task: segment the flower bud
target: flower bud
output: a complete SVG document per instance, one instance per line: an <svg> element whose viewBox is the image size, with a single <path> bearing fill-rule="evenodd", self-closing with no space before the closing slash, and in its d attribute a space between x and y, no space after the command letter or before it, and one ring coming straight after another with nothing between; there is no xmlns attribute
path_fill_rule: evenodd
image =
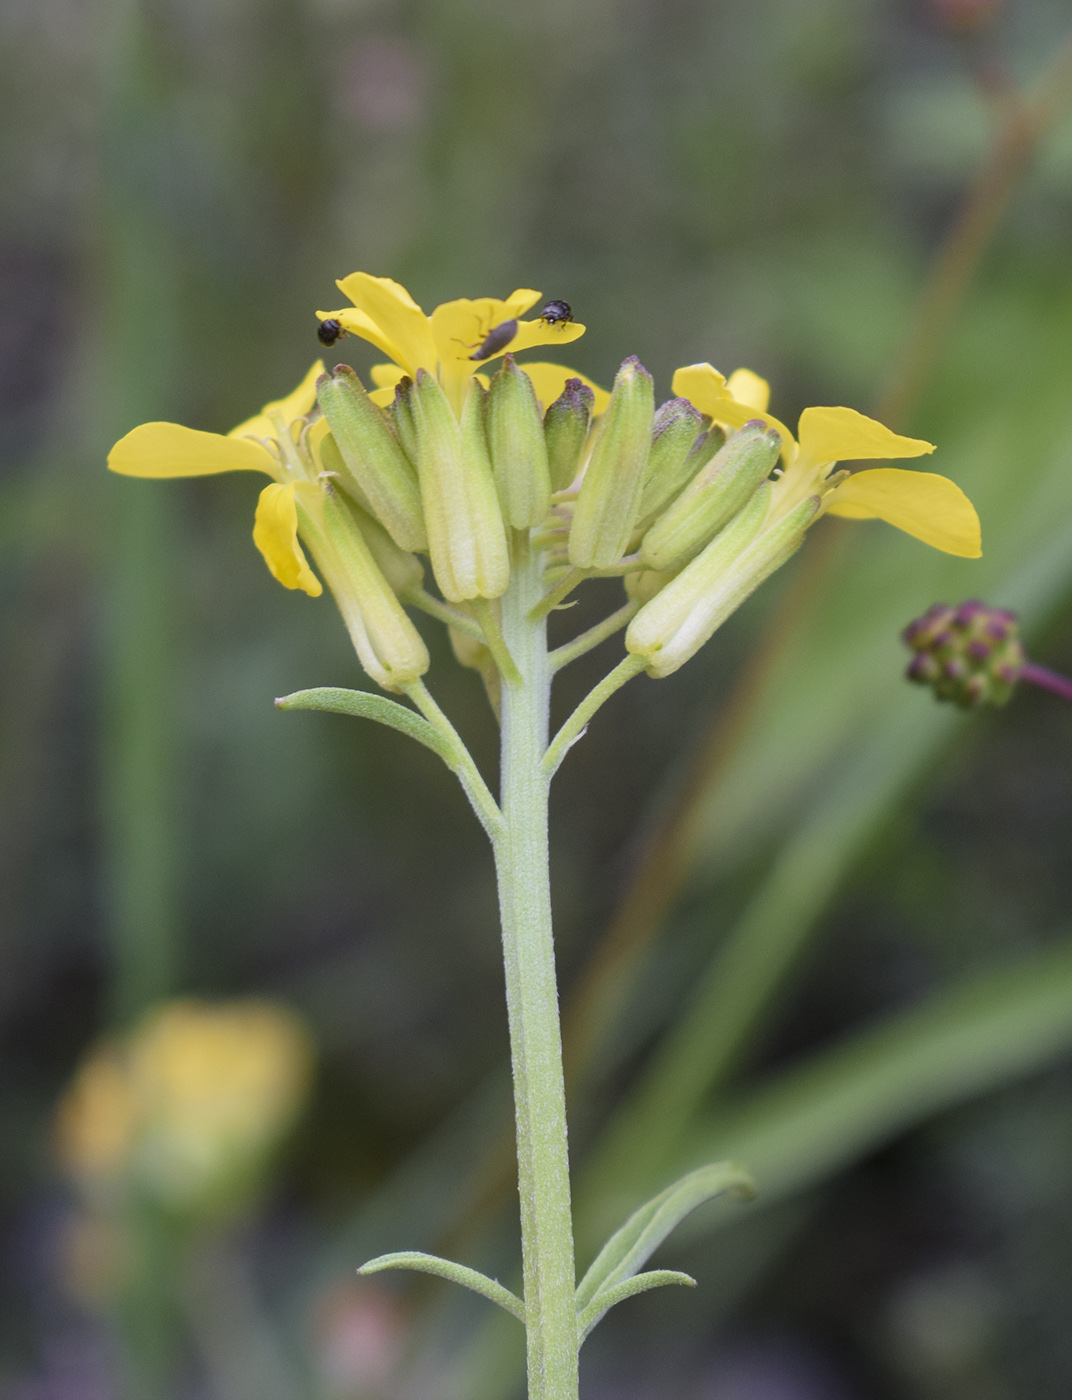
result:
<svg viewBox="0 0 1072 1400"><path fill-rule="evenodd" d="M419 558L414 554L400 549L377 521L363 509L351 506L352 513L376 563L393 592L401 598L410 591L421 587L424 576L424 568Z"/></svg>
<svg viewBox="0 0 1072 1400"><path fill-rule="evenodd" d="M551 490L547 450L539 408L531 380L516 364L512 356L507 354L500 369L492 379L487 399L486 420L488 447L497 491L506 523L517 529L525 529L541 524L549 510Z"/></svg>
<svg viewBox="0 0 1072 1400"><path fill-rule="evenodd" d="M501 719L501 676L491 652L486 644L452 627L448 627L449 638L455 658L463 667L477 671L481 678L490 704L496 716ZM468 612L466 604L460 604L458 609Z"/></svg>
<svg viewBox="0 0 1072 1400"><path fill-rule="evenodd" d="M764 530L762 526L771 499L771 486L763 483L733 520L634 617L624 639L628 652L644 657L650 677L665 677L687 662L746 598L797 550L818 508L818 497L809 498Z"/></svg>
<svg viewBox="0 0 1072 1400"><path fill-rule="evenodd" d="M687 399L678 398L667 401L656 412L653 425L653 437L647 473L637 516L643 520L659 511L678 494L700 467L721 445L724 439L719 429L713 429L716 440L710 444L707 456L699 457L697 449L701 450L709 443L708 435L700 439L702 416Z"/></svg>
<svg viewBox="0 0 1072 1400"><path fill-rule="evenodd" d="M648 569L624 575L623 583L628 599L642 605L652 600L681 570L659 573Z"/></svg>
<svg viewBox="0 0 1072 1400"><path fill-rule="evenodd" d="M356 374L348 365L338 365L332 375L323 375L317 382L318 399L342 458L373 510L374 514L399 546L407 550L427 549L428 544L416 475L385 414L367 395Z"/></svg>
<svg viewBox="0 0 1072 1400"><path fill-rule="evenodd" d="M938 699L951 701L964 709L987 704L1003 705L1008 701L1026 663L1016 613L971 600L955 608L937 603L905 629L901 638L915 653L906 673L908 680L931 687Z"/></svg>
<svg viewBox="0 0 1072 1400"><path fill-rule="evenodd" d="M578 378L567 380L561 396L549 406L544 417L544 430L552 491L563 491L571 485L578 473L594 401L593 391Z"/></svg>
<svg viewBox="0 0 1072 1400"><path fill-rule="evenodd" d="M417 464L417 440L412 405L413 380L409 376L405 376L396 384L395 397L388 411L394 426L397 437L411 463Z"/></svg>
<svg viewBox="0 0 1072 1400"><path fill-rule="evenodd" d="M484 391L476 381L472 382L459 424L438 381L422 368L410 397L416 431L419 477L433 571L445 598L451 602L500 596L508 586L510 569L508 545L488 454L484 423Z"/></svg>
<svg viewBox="0 0 1072 1400"><path fill-rule="evenodd" d="M302 533L338 605L362 665L371 678L388 691L399 692L426 672L431 662L426 647L379 568L349 506L328 486L303 482L295 487Z"/></svg>
<svg viewBox="0 0 1072 1400"><path fill-rule="evenodd" d="M652 378L634 355L624 362L619 371L607 409L600 420L590 459L576 505L569 541L569 562L580 568L606 567L615 563L627 549L637 513L649 457L654 413Z"/></svg>
<svg viewBox="0 0 1072 1400"><path fill-rule="evenodd" d="M652 569L665 570L681 565L697 554L744 505L773 468L780 451L780 437L760 423L749 423L732 435L645 534L641 548L643 562Z"/></svg>

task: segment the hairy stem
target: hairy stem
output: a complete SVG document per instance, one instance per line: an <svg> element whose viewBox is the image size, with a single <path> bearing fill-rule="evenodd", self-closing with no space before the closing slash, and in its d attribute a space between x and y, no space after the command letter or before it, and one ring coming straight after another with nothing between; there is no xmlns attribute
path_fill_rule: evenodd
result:
<svg viewBox="0 0 1072 1400"><path fill-rule="evenodd" d="M641 605L638 601L630 599L622 607L569 642L552 651L549 658L551 667L554 673L612 636L632 619Z"/></svg>
<svg viewBox="0 0 1072 1400"><path fill-rule="evenodd" d="M577 1336L574 1259L562 1057L550 903L547 821L550 778L541 764L547 741L550 679L544 619L532 620L531 610L542 594L542 558L521 534L515 535L515 565L509 590L502 598L502 635L520 673L520 684L503 687L501 769L503 828L494 844L499 890L515 1096L530 1400L575 1400L577 1393Z"/></svg>
<svg viewBox="0 0 1072 1400"><path fill-rule="evenodd" d="M630 679L644 670L646 664L643 658L630 654L625 657L585 698L562 726L549 746L543 761L543 767L549 777L554 774L571 745L580 735L598 709L620 688Z"/></svg>

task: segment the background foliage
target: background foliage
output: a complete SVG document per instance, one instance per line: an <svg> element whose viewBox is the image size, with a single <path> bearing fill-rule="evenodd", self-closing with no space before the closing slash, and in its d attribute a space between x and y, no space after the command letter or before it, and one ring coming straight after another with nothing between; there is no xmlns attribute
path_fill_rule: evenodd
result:
<svg viewBox="0 0 1072 1400"><path fill-rule="evenodd" d="M53 1106L89 1043L170 993L271 995L302 1012L319 1048L316 1090L258 1218L207 1246L196 1286L157 1279L176 1302L176 1359L162 1393L223 1399L512 1394L516 1337L430 1280L352 1280L355 1266L378 1249L440 1246L507 1279L514 1269L503 1012L490 859L460 794L426 751L342 718L276 713L270 698L306 685L363 683L332 609L274 586L249 541L250 482L231 478L158 486L107 478L102 457L115 437L148 417L224 430L294 384L317 353L312 308L336 304L333 279L359 267L398 278L424 303L530 285L569 301L590 328L572 362L605 384L625 353L638 353L665 394L679 363L747 364L770 378L783 421L811 402L873 406L894 377L929 267L1007 115L1001 77L1031 82L1066 38L1067 8L1053 0L1009 0L973 38L954 32L952 1L529 0L10 0L0 10L0 453L0 614L6 662L0 680L0 1119L8 1148L0 1165L0 1393L24 1400L118 1395L124 1371L111 1322L73 1291L64 1239L72 1198L52 1159ZM984 561L948 560L876 524L825 532L681 674L616 696L558 778L553 858L562 982L572 1034L581 1263L639 1197L713 1152L745 1156L759 1176L760 1202L722 1232L711 1217L664 1255L702 1287L624 1304L585 1348L587 1393L717 1400L1066 1396L1069 1386L1072 974L1068 952L1071 727L1056 700L1026 693L993 717L949 715L902 683L898 628L932 601L974 595L1021 609L1037 659L1072 668L1072 261L1072 120L1047 131L1013 195L911 415L897 425L939 443L935 464L972 494L984 522ZM494 728L474 674L456 669L432 628L434 691L491 773ZM600 651L561 682L562 713L610 663ZM362 370L371 359L350 340L339 347Z"/></svg>

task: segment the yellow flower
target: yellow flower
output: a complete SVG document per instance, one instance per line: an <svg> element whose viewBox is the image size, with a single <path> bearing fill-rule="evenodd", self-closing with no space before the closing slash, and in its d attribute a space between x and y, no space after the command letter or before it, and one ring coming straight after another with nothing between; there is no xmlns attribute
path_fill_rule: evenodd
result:
<svg viewBox="0 0 1072 1400"><path fill-rule="evenodd" d="M838 462L845 461L919 457L935 451L931 443L898 435L871 418L845 407L806 408L799 419L797 438L766 410L770 391L765 381L748 370L738 370L728 381L709 364L697 364L677 370L672 384L675 395L686 398L718 424L735 430L750 420L761 420L777 431L782 439L783 470L774 485L770 521L778 520L809 496L820 497L820 512L856 519L881 519L941 551L972 559L981 555L980 525L974 508L958 486L939 474L892 468L874 468L852 473L833 473Z"/></svg>
<svg viewBox="0 0 1072 1400"><path fill-rule="evenodd" d="M370 342L391 359L391 364L373 366L372 377L378 387L370 396L383 407L391 402L396 384L404 375L414 379L422 368L438 378L456 415L460 415L474 375L486 386L486 378L478 373L483 365L507 352L512 354L541 345L569 343L583 335L586 326L574 321L548 322L539 317L527 321L519 319L541 299L539 291L518 288L506 301L489 297L456 300L438 305L429 317L402 286L391 279L356 271L336 284L354 306L316 313L321 320L336 319L345 330ZM568 378L578 378L588 385L596 396L595 413L602 412L609 395L577 372L552 363L536 362L522 366L533 382L537 398L546 406L559 397ZM482 361L473 358L492 330L516 320L516 334Z"/></svg>
<svg viewBox="0 0 1072 1400"><path fill-rule="evenodd" d="M301 589L314 598L322 593L322 586L311 570L298 539L297 484L314 481L322 469L318 448L328 429L322 418L309 427L308 418L316 402L316 379L325 372L322 361L316 361L297 388L285 398L266 404L260 413L224 435L195 430L170 422L151 422L135 428L114 446L107 460L110 471L142 478L167 478L199 476L235 470L260 471L273 478L273 483L263 489L257 507L253 538L274 577L289 589Z"/></svg>
<svg viewBox="0 0 1072 1400"><path fill-rule="evenodd" d="M114 1193L126 1183L165 1205L187 1208L210 1207L253 1183L260 1165L291 1122L304 1097L312 1065L312 1048L304 1027L290 1011L271 1003L254 1000L218 1005L188 1000L172 1002L149 1014L124 1043L110 1041L93 1051L81 1067L57 1111L57 1144L63 1165L93 1195Z"/></svg>

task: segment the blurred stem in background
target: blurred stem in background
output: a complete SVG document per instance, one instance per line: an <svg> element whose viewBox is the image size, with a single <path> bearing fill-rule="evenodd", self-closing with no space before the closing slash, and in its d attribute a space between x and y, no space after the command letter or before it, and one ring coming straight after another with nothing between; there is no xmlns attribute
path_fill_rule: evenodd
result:
<svg viewBox="0 0 1072 1400"><path fill-rule="evenodd" d="M103 757L105 921L111 952L110 998L114 1017L127 1025L151 1003L174 991L180 974L180 926L176 792L178 726L174 721L174 695L182 664L176 650L175 607L181 593L171 574L176 500L169 493L121 489L111 482L107 509L112 526L105 556L108 628L102 686L105 716ZM98 192L98 255L102 263L98 371L92 390L98 409L97 436L106 444L142 418L163 416L169 407L171 372L179 336L174 320L177 257L164 215L153 205L161 190L161 153L153 149L154 116L164 82L150 19L138 0L110 0L100 48L102 125Z"/></svg>
<svg viewBox="0 0 1072 1400"><path fill-rule="evenodd" d="M178 890L176 784L180 728L174 721L174 697L183 662L177 648L174 615L181 593L171 574L176 501L171 493L125 489L109 481L103 572L108 628L102 653L103 752L102 757L104 925L109 943L109 996L112 1024L129 1025L150 1005L174 992L180 975L181 919ZM94 427L100 450L141 418L165 416L174 395L169 386L180 334L175 318L177 257L167 218L158 205L166 176L155 136L165 82L153 18L139 0L109 0L100 31L100 160L96 201L99 271L98 350L91 394L98 413ZM178 1351L179 1315L174 1290L179 1241L162 1220L144 1211L129 1218L130 1267L114 1311L124 1391L130 1400L163 1400L170 1395Z"/></svg>

